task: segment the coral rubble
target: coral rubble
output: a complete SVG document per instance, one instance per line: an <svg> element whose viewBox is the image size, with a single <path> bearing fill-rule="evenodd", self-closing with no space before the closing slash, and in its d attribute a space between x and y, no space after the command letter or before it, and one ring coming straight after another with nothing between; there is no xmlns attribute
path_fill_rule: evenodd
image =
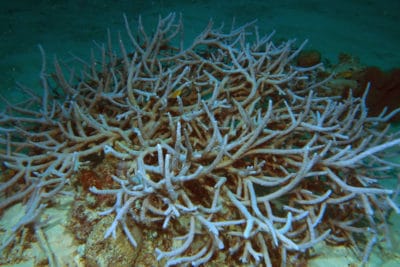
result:
<svg viewBox="0 0 400 267"><path fill-rule="evenodd" d="M122 232L133 247L140 246L131 229L150 229L160 234L168 233L173 238L154 250L156 260L165 266L182 265L197 266L214 261L223 254L228 262L258 264L267 266L288 265L291 261L304 255L319 242L353 245L362 262L367 262L369 254L379 235L386 230L386 217L391 210L400 212L394 201L396 190L381 188L378 181L400 166L386 160L383 154L387 149L400 144L398 134L389 134L387 121L398 111L373 117L369 116L365 103L367 92L361 97L350 95L344 99L339 96L323 94L331 77L321 78L322 63L302 68L293 63L305 43L294 50L292 40L276 45L270 36L260 36L253 22L226 32L210 24L185 48L181 36L183 28L182 21L172 14L160 19L153 34L147 34L139 20L137 31L132 31L126 18L126 28L130 43L119 42L119 53L111 44L99 46L101 57L84 64L78 73L54 59L55 74L47 74L44 50L41 77L43 91L40 97L27 88L21 87L30 96L24 103L10 104L0 115L0 141L3 146L0 157L6 169L0 185L1 198L0 209L5 210L17 203L24 203L25 211L17 223L5 233L1 250L11 246L24 227L33 226L34 235L40 237L46 222L41 215L48 205L58 205L51 200L58 194L77 194L79 185L98 197L109 197L106 204L97 203L101 215L113 215L103 238L108 238ZM108 163L108 173L96 173L88 168ZM49 255L49 263L56 261Z"/></svg>

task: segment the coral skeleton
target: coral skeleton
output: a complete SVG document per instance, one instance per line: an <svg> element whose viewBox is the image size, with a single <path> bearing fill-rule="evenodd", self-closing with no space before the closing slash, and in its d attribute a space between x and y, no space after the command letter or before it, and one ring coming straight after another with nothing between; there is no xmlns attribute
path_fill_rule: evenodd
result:
<svg viewBox="0 0 400 267"><path fill-rule="evenodd" d="M160 19L152 35L146 31L140 18L134 31L124 16L128 42L119 36L117 48L109 38L107 45L97 44L99 58L94 51L90 62L76 58L83 65L78 71L54 58L54 73L50 74L46 65L46 55L42 47L43 65L40 76L43 93L39 95L29 88L19 86L29 96L24 102L14 103L3 99L8 105L0 115L1 160L4 167L0 187L0 208L3 212L18 203L23 203L24 213L4 236L0 250L13 245L23 229L32 225L38 240L46 223L42 214L55 196L62 194L76 194L70 180L87 166L108 161L115 167L112 182L105 184L96 183L90 187L90 195L112 197L112 206L102 206L101 216L113 216L114 220L104 234L104 238L112 238L119 227L134 248L139 246L130 226L175 234L173 244L154 249L156 260L167 266L199 266L215 260L221 255L238 264L252 264L268 266L290 265L291 260L302 257L319 242L353 245L362 263L366 263L379 236L385 233L387 217L391 211L400 212L395 200L397 190L380 187L379 181L390 176L400 166L387 160L389 149L400 145L399 133L391 133L387 122L399 110L370 117L365 102L368 91L361 97L327 94L329 81L334 77L324 74L322 63L309 67L297 67L293 61L307 42L295 48L295 39L276 44L271 39L273 35L261 36L254 22L224 31L224 27L214 28L212 21L187 47L183 43L183 21L173 13Z"/></svg>

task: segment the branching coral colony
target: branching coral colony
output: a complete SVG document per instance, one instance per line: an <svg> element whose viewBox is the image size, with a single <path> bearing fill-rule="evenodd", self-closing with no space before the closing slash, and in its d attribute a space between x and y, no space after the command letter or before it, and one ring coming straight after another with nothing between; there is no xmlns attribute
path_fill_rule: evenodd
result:
<svg viewBox="0 0 400 267"><path fill-rule="evenodd" d="M110 237L120 226L133 247L138 244L130 230L130 225L180 233L174 237L182 240L179 245L155 249L156 258L167 266L176 265L198 266L211 261L222 254L237 262L266 265L288 264L289 260L301 256L322 240L333 244L350 243L359 251L361 260L366 263L372 247L377 241L380 233L387 233L386 218L391 210L400 212L394 201L396 191L379 187L377 182L398 166L383 159L382 152L400 143L396 134L388 134L388 120L394 113L368 118L364 98L330 96L323 93L330 78L320 78L321 64L303 69L291 63L301 49L293 49L293 40L277 45L270 40L271 36L261 37L252 23L224 32L209 25L187 48L182 47L182 22L172 14L160 19L153 35L146 34L139 19L138 31L132 32L125 17L129 46L120 41L119 53L114 52L110 41L108 46L100 46L101 58L84 64L80 73L70 70L67 76L56 59L54 76L46 74L45 54L41 75L43 93L40 97L21 87L31 97L21 104L10 104L1 115L1 157L5 169L0 187L1 197L0 209L6 210L16 203L24 203L24 214L4 238L1 249L11 246L21 230L30 225L39 232L42 224L41 213L54 195L67 192L69 179L82 169L82 163L101 157L115 163L114 185L110 188L91 186L90 191L96 195L112 195L116 203L101 215L112 214L115 219L103 237Z"/></svg>

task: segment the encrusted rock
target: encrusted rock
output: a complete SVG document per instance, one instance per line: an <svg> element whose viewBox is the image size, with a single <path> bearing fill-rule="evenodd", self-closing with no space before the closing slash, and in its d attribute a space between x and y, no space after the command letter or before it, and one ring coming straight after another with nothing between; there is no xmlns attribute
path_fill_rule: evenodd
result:
<svg viewBox="0 0 400 267"><path fill-rule="evenodd" d="M129 242L125 235L120 227L117 227L116 233L116 237L104 238L104 234L113 221L113 218L108 216L99 221L94 227L86 242L85 254L86 262L86 266L100 267L111 266L115 267L120 266L133 266L140 250L142 240L142 236L137 226L133 224L133 225L130 229L132 234L137 242L138 245L135 249Z"/></svg>

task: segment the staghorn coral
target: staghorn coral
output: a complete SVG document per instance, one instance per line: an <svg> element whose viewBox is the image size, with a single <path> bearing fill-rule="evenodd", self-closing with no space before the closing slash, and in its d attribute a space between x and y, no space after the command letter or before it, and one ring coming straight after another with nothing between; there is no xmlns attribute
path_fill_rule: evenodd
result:
<svg viewBox="0 0 400 267"><path fill-rule="evenodd" d="M222 254L232 263L262 264L266 266L286 265L322 241L334 244L349 243L357 249L361 262L367 262L370 251L380 233L385 231L386 217L390 210L400 211L394 202L395 190L380 188L377 182L387 176L387 171L400 167L383 159L383 151L400 143L397 134L389 134L387 122L396 112L369 118L365 104L366 92L360 99L351 95L345 98L321 95L331 77L321 80L318 74L323 66L299 67L291 64L306 43L294 50L293 40L277 45L270 40L272 35L261 37L252 23L224 32L210 23L189 47L183 47L181 38L182 22L172 14L159 20L153 35L147 34L140 21L137 31L133 32L125 18L129 44L119 41L119 53L115 52L110 40L107 46L99 46L102 58L83 64L81 72L64 71L58 60L54 60L55 74L47 74L44 50L41 75L43 91L41 97L22 87L31 97L21 104L9 104L0 117L1 142L5 148L0 157L8 171L0 186L2 210L24 200L25 213L4 239L1 250L11 245L20 231L28 225L33 225L37 236L41 236L42 219L41 212L55 195L68 191L76 194L67 183L85 166L105 161L114 166L111 186L96 187L99 183L90 179L90 191L96 195L113 197L114 204L100 214L114 216L103 238L115 235L119 226L133 247L139 246L130 230L132 225L174 235L173 241L155 249L156 260L165 266L178 265L198 266L215 260ZM358 241L361 235L367 243ZM50 254L49 264L55 263Z"/></svg>

